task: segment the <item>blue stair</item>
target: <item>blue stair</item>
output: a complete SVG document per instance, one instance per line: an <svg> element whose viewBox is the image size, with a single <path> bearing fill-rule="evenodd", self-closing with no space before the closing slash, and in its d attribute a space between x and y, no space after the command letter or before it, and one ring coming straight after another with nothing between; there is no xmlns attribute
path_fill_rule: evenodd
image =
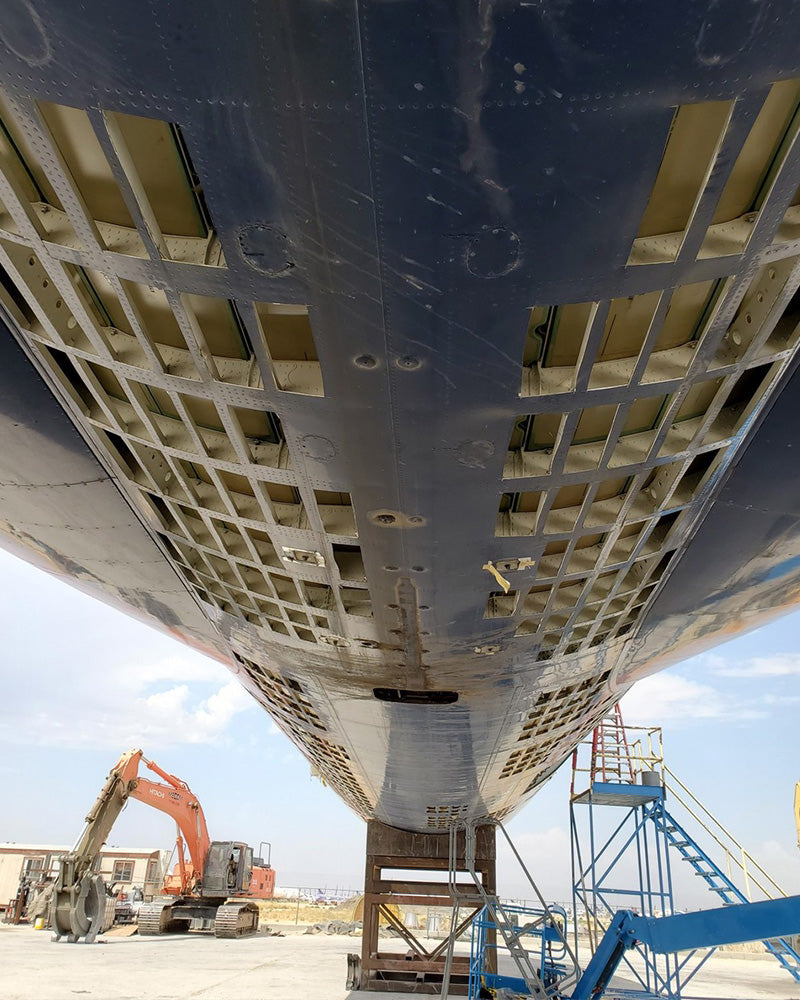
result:
<svg viewBox="0 0 800 1000"><path fill-rule="evenodd" d="M723 905L734 905L749 902L747 898L677 822L667 813L662 803L654 804L652 811L659 811L664 822L664 831L667 841L694 870L696 875L704 879L710 891L717 894ZM774 939L763 942L767 950L793 977L796 981L800 983L800 956L785 939Z"/></svg>

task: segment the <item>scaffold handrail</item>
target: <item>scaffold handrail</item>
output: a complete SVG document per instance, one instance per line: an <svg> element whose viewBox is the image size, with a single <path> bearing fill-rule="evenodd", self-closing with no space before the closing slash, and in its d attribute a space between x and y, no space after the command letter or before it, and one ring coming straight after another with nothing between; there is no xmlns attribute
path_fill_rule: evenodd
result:
<svg viewBox="0 0 800 1000"><path fill-rule="evenodd" d="M750 882L769 899L776 896L787 897L787 893L725 826L696 797L668 766L663 765L665 780L664 784L667 791L703 828L708 834L723 850L727 859L739 868L745 878L745 895L751 900ZM727 838L727 844L723 838ZM769 888L763 882L768 883Z"/></svg>
<svg viewBox="0 0 800 1000"><path fill-rule="evenodd" d="M561 995L561 985L567 972L566 957L566 931L568 919L565 908L549 903L546 908L504 905L502 919L508 921L515 940L533 959L548 995L555 997ZM504 942L498 942L489 932L504 929L489 906L485 906L472 920L472 931L468 993L470 1000L477 1000L483 988L496 989L504 987L516 989L525 988L525 980L487 972L487 953L502 951L506 948ZM531 939L527 946L521 943L526 939Z"/></svg>
<svg viewBox="0 0 800 1000"><path fill-rule="evenodd" d="M622 724L621 717L617 711L614 716L607 718L593 731L591 736L578 744L573 752L571 787L571 799L576 796L576 779L579 774L588 775L590 787L596 781L606 782L613 779L614 783L625 784L637 784L644 771L658 771L663 768L663 749L661 728L652 726L630 726ZM588 748L589 763L581 765L581 757L585 758L587 753L581 754L582 748ZM605 730L610 727L614 738L608 740ZM624 735L619 736L616 731L619 725ZM642 734L633 739L628 736L634 733Z"/></svg>

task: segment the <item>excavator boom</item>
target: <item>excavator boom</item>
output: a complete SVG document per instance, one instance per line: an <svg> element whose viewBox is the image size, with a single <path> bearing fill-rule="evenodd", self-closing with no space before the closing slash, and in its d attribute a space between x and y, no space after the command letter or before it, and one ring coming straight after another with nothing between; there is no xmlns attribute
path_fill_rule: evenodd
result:
<svg viewBox="0 0 800 1000"><path fill-rule="evenodd" d="M184 865L182 851L178 850L178 859L181 875L179 884L170 884L167 890L176 894L190 892L196 881L202 877L204 862L211 842L202 808L190 789L184 783L163 785L146 778L139 778L131 787L130 796L166 813L176 820L181 836L181 842L185 844L191 860L191 866ZM158 769L157 773L166 774Z"/></svg>

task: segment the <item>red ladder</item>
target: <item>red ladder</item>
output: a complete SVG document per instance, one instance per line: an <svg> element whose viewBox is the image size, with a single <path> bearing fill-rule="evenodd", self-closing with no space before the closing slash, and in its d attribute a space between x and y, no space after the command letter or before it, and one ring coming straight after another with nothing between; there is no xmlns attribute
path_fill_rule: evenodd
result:
<svg viewBox="0 0 800 1000"><path fill-rule="evenodd" d="M590 779L592 783L596 781L626 784L635 784L634 764L623 721L619 704L616 704L611 713L593 730L590 772Z"/></svg>

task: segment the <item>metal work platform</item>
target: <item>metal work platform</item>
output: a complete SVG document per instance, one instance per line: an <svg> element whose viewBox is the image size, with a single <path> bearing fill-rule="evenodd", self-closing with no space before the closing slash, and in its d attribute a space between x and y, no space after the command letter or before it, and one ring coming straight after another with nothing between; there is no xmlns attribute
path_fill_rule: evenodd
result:
<svg viewBox="0 0 800 1000"><path fill-rule="evenodd" d="M780 901L788 896L753 858L671 772L664 762L660 728L625 727L618 705L612 713L574 753L570 811L573 878L574 933L577 951L579 922L583 924L593 956L597 954L603 939L620 911L628 910L650 920L663 920L675 915L673 859L688 866L714 896L719 906L740 908L735 919L750 935L736 940L763 940L766 951L800 983L800 957L788 938L762 933L755 901ZM710 911L699 911L688 924L697 932L680 948L653 947L641 936L634 946L642 961L635 963L622 956L628 974L638 982L637 996L676 999L710 956L716 944L707 942L702 933ZM688 822L678 821L666 807L666 796L685 809L700 827L698 834L689 833ZM800 919L793 925L795 911L788 905L780 910L783 925L795 926L791 933L800 932ZM708 850L700 844L704 838L709 844Z"/></svg>
<svg viewBox="0 0 800 1000"><path fill-rule="evenodd" d="M609 782L594 782L590 788L572 798L573 803L584 804L623 806L634 808L663 797L663 788L638 785L627 785Z"/></svg>

